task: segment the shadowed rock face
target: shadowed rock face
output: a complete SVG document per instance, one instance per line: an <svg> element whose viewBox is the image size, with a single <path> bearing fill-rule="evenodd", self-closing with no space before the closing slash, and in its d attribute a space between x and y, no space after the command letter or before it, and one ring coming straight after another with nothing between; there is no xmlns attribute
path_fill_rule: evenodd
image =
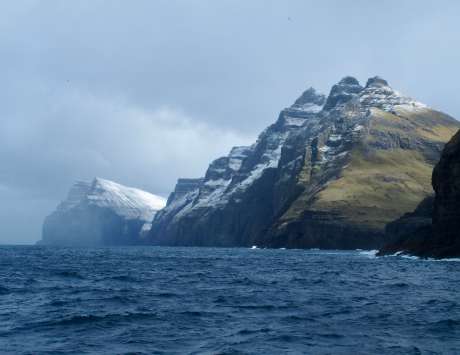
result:
<svg viewBox="0 0 460 355"><path fill-rule="evenodd" d="M166 204L164 199L141 190L127 187L104 179L96 178L92 183L76 182L69 192L67 199L60 204L54 212L44 220L41 244L52 245L75 246L129 245L144 243L144 235L150 228L150 223L156 212Z"/></svg>
<svg viewBox="0 0 460 355"><path fill-rule="evenodd" d="M434 169L432 182L436 197L423 201L413 213L408 214L387 226L387 234L391 242L378 253L384 255L400 252L426 257L443 258L460 256L460 130L445 147L440 160Z"/></svg>
<svg viewBox="0 0 460 355"><path fill-rule="evenodd" d="M407 213L400 218L388 224L385 229L386 237L386 244L383 248L379 250L378 256L388 255L410 250L414 253L420 254L424 249L429 250L430 238L431 240L433 232L432 223L432 217L434 205L434 196L430 196L422 201L413 212Z"/></svg>
<svg viewBox="0 0 460 355"><path fill-rule="evenodd" d="M278 120L264 131L253 146L233 148L228 156L217 159L209 167L204 178L197 180L195 185L184 194L180 192L183 184L180 180L166 207L155 216L148 240L154 244L206 246L252 246L307 248L337 248L344 249L381 247L385 240L384 225L411 211L425 198L432 194L431 173L444 145L459 128L459 123L452 118L393 90L385 80L377 77L369 79L363 88L355 78L346 77L334 86L327 98L312 89L307 90L292 106L281 111Z"/></svg>
<svg viewBox="0 0 460 355"><path fill-rule="evenodd" d="M445 256L460 256L460 130L446 146L443 152L440 160L433 172L433 185L436 195L434 207L433 218L434 233L439 250L440 255Z"/></svg>

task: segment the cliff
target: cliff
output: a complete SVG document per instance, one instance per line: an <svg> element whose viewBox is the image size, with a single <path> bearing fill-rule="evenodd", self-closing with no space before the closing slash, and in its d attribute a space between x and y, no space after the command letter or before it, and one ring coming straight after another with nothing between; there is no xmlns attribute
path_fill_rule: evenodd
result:
<svg viewBox="0 0 460 355"><path fill-rule="evenodd" d="M42 231L42 240L38 243L48 245L83 246L124 245L143 244L145 235L150 228L152 220L156 212L164 206L166 202L163 198L141 190L124 186L105 179L95 178L92 183L82 182L76 182L70 190L66 200L59 204L55 211L45 219Z"/></svg>
<svg viewBox="0 0 460 355"><path fill-rule="evenodd" d="M255 245L267 247L365 249L381 247L385 242L385 225L414 210L421 201L432 194L431 173L444 145L459 127L459 123L452 118L394 90L384 79L373 77L363 87L355 78L346 77L333 86L327 97L310 88L291 106L281 111L277 121L266 129L251 147L234 147L228 156L217 159L211 163L203 179L196 180L184 190L180 180L165 209L155 216L148 238L150 243L162 245L216 246L248 246Z"/></svg>
<svg viewBox="0 0 460 355"><path fill-rule="evenodd" d="M386 255L398 252L425 257L443 258L460 256L460 130L444 148L439 162L433 171L432 182L435 193L435 197L423 202L413 213L409 214L398 220L389 224L386 231L390 242L380 250L379 255Z"/></svg>

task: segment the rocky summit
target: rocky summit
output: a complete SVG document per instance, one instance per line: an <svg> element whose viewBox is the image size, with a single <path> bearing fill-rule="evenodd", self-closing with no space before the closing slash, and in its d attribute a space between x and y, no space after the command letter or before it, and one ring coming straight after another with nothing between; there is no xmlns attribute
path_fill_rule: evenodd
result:
<svg viewBox="0 0 460 355"><path fill-rule="evenodd" d="M45 219L42 232L42 240L38 243L49 245L78 246L129 245L144 243L146 233L150 228L152 220L156 212L167 204L163 198L138 189L127 187L105 179L95 178L91 183L83 182L76 182L69 192L66 200L59 204L55 211Z"/></svg>
<svg viewBox="0 0 460 355"><path fill-rule="evenodd" d="M233 148L228 156L222 157L211 163L204 177L199 179L180 179L165 208L156 214L148 237L151 243L162 245L204 246L247 246L301 248L377 248L385 242L385 225L413 210L423 199L432 194L431 172L445 144L459 128L459 122L452 118L394 90L384 79L378 77L370 78L364 87L354 77L346 77L333 86L327 97L310 88L301 95L292 106L281 111L277 121L262 132L253 146Z"/></svg>

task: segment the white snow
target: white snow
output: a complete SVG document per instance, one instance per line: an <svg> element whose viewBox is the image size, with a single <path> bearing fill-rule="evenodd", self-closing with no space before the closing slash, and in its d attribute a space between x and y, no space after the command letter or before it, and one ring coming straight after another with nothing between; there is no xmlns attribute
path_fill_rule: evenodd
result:
<svg viewBox="0 0 460 355"><path fill-rule="evenodd" d="M371 87L367 88L361 92L360 97L360 102L365 105L372 107L376 107L389 112L397 108L408 111L413 111L417 110L426 109L428 106L409 97L403 95L397 91L388 86L383 86L379 87Z"/></svg>
<svg viewBox="0 0 460 355"><path fill-rule="evenodd" d="M221 186L227 183L228 181L229 180L222 179L219 179L215 180L210 180L206 181L204 185L209 186Z"/></svg>
<svg viewBox="0 0 460 355"><path fill-rule="evenodd" d="M152 223L146 222L148 223L144 223L141 229L141 234L142 232L146 232L150 231L151 227L152 227Z"/></svg>
<svg viewBox="0 0 460 355"><path fill-rule="evenodd" d="M333 142L338 141L342 139L342 135L338 134L331 134L328 139L329 141Z"/></svg>
<svg viewBox="0 0 460 355"><path fill-rule="evenodd" d="M167 206L163 213L172 214L175 221L181 218L195 210L203 208L219 208L227 203L232 198L238 200L237 194L245 190L261 177L266 169L277 168L281 155L281 150L284 143L289 135L298 130L298 125L306 121L303 117L292 121L296 125L284 125L281 130L276 130L271 126L265 129L259 137L256 143L248 147L234 147L228 156L228 167L230 172L226 171L225 178L217 178L205 181L201 188L197 189L192 196L191 194L186 197L179 202L174 202ZM261 156L254 157L258 162L252 166L244 166L244 172L240 171L243 163L248 156L255 153L260 144L263 144L263 150Z"/></svg>
<svg viewBox="0 0 460 355"><path fill-rule="evenodd" d="M302 126L306 121L306 119L301 117L297 117L285 116L285 119L286 125L293 126Z"/></svg>
<svg viewBox="0 0 460 355"><path fill-rule="evenodd" d="M166 205L166 199L139 189L128 187L122 185L105 179L95 178L86 197L90 204L109 208L119 215L129 219L139 219L147 221L151 221L155 213Z"/></svg>
<svg viewBox="0 0 460 355"><path fill-rule="evenodd" d="M236 146L238 147L233 147L229 155L231 157L235 157L243 158L247 157L249 153L252 149L252 147L242 146Z"/></svg>
<svg viewBox="0 0 460 355"><path fill-rule="evenodd" d="M323 107L322 105L317 105L313 103L305 103L307 104L299 105L294 105L290 108L297 110L310 113L317 113L321 111Z"/></svg>
<svg viewBox="0 0 460 355"><path fill-rule="evenodd" d="M229 155L229 168L234 171L238 171L241 167L243 160L249 155L252 150L253 147L241 146L237 147L233 147Z"/></svg>
<svg viewBox="0 0 460 355"><path fill-rule="evenodd" d="M429 108L428 106L422 103L414 101L415 102L406 103L394 106L394 111L399 112L403 111L408 112L418 112L423 111Z"/></svg>
<svg viewBox="0 0 460 355"><path fill-rule="evenodd" d="M230 158L229 161L229 168L233 170L234 171L238 171L241 167L242 163L242 159L236 158Z"/></svg>

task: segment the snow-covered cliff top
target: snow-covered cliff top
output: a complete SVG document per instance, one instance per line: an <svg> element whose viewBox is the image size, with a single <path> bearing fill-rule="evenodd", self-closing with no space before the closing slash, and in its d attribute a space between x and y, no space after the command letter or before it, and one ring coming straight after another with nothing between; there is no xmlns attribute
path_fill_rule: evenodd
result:
<svg viewBox="0 0 460 355"><path fill-rule="evenodd" d="M110 209L114 211L115 213L128 219L140 219L146 221L151 221L156 211L162 209L166 204L166 199L142 190L126 186L101 178L95 178L91 184L83 182L76 182L69 193L67 200L60 204L57 210L68 210L82 203Z"/></svg>

